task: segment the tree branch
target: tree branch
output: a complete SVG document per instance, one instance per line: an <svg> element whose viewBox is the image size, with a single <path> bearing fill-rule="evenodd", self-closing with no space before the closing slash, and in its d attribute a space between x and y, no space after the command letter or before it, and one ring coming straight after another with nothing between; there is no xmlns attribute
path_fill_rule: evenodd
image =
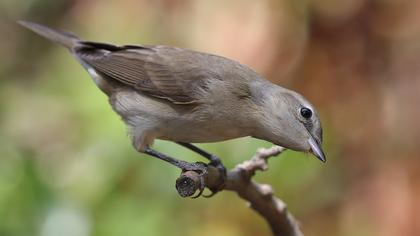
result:
<svg viewBox="0 0 420 236"><path fill-rule="evenodd" d="M203 183L206 187L212 190L227 190L236 192L240 197L248 202L250 207L260 214L266 220L275 236L303 236L297 221L288 211L285 203L273 195L273 191L270 185L257 183L251 179L257 170L265 171L268 167L267 163L269 157L276 156L282 153L286 149L277 146L267 149L259 149L251 159L240 164L231 170L227 171L225 179L223 173L216 168L209 165L207 168L207 173L204 180L204 184L198 173L194 171L189 171L183 172L177 180L176 186L179 194L183 197L192 196L200 188Z"/></svg>

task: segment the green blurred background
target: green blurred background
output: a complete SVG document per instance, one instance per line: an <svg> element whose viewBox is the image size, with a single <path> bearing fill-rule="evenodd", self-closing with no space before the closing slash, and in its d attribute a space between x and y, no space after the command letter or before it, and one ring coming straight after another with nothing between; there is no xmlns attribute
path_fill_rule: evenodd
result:
<svg viewBox="0 0 420 236"><path fill-rule="evenodd" d="M270 235L267 225L232 192L223 192L210 199L181 199L173 186L180 170L136 152L132 147L123 124L84 70L67 51L18 26L16 20L25 19L72 31L85 39L122 44L168 44L223 55L249 65L272 81L302 93L318 107L324 125L325 149L329 162L323 164L311 156L289 151L279 157L270 159L270 170L257 176L257 181L272 184L276 194L287 203L291 212L300 220L304 232L308 235L420 235L420 225L417 218L420 213L420 108L420 0L354 0L350 1L316 0L160 0L102 0L1 0L0 8L0 236L35 236L194 235ZM248 138L221 143L199 145L223 157L228 168L252 156L257 147L270 147L269 143ZM156 141L155 149L192 161L201 160L197 155L168 142Z"/></svg>

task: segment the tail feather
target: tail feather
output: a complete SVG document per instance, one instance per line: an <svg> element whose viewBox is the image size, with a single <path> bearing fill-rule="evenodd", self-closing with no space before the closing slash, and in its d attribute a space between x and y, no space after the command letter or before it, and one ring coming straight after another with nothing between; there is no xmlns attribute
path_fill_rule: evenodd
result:
<svg viewBox="0 0 420 236"><path fill-rule="evenodd" d="M25 21L18 21L19 24L25 27L46 38L52 41L62 45L67 48L71 49L75 44L80 41L78 37L73 34L72 33L59 30L56 30L36 23Z"/></svg>

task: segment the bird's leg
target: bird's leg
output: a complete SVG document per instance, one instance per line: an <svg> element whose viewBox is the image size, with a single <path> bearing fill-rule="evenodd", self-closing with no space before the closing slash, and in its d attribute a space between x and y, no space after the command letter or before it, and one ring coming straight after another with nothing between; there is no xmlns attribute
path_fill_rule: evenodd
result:
<svg viewBox="0 0 420 236"><path fill-rule="evenodd" d="M210 161L209 165L210 165L218 169L221 175L223 183L225 182L226 176L226 169L221 161L221 159L215 155L208 152L192 144L188 143L181 142L177 142L178 144L187 148L199 154L204 157ZM213 192L209 195L204 196L206 197L210 197L212 196L222 189L209 189Z"/></svg>
<svg viewBox="0 0 420 236"><path fill-rule="evenodd" d="M199 188L199 192L194 198L200 197L203 191L204 191L205 185L204 177L207 173L207 166L205 163L199 162L195 163L191 163L173 158L150 148L146 148L143 152L151 156L158 158L171 164L181 169L183 172L188 171L195 171L199 173L200 177L200 182L201 184Z"/></svg>
<svg viewBox="0 0 420 236"><path fill-rule="evenodd" d="M210 160L211 163L217 164L221 163L221 159L216 156L192 144L188 143L181 142L177 142L177 144L181 145L199 154L209 160Z"/></svg>

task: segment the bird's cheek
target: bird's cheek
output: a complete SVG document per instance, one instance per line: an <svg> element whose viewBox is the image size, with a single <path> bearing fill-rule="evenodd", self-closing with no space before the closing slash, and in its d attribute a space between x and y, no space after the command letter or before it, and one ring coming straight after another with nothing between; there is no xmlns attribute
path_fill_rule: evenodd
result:
<svg viewBox="0 0 420 236"><path fill-rule="evenodd" d="M283 141L278 144L277 145L296 151L303 151L305 152L310 150L310 147L306 141L307 140L303 141L302 142L300 138L294 139L290 139L290 138L288 139Z"/></svg>

